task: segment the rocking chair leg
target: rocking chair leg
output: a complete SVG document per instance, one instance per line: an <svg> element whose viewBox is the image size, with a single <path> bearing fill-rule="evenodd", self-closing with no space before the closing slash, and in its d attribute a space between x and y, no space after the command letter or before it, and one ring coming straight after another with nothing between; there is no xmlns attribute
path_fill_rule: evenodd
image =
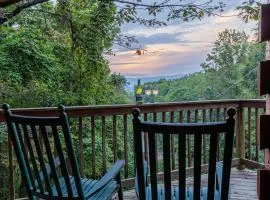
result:
<svg viewBox="0 0 270 200"><path fill-rule="evenodd" d="M123 200L123 194L121 182L120 174L119 172L116 178L117 183L119 186L118 194L118 198L119 200Z"/></svg>

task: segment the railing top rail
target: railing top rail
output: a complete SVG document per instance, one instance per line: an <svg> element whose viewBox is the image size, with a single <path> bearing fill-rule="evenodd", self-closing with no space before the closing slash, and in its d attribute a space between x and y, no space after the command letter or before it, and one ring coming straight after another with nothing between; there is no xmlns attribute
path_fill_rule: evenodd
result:
<svg viewBox="0 0 270 200"><path fill-rule="evenodd" d="M100 116L119 115L130 114L132 109L132 108L136 107L140 109L142 113L167 112L189 109L197 110L198 109L220 108L233 107L241 107L239 106L248 107L263 108L265 105L265 100L260 99L248 100L242 100L232 99L230 100L220 100L198 101L177 102L165 103L157 103L137 105L135 104L110 105L104 105L82 106L67 106L66 111L70 117ZM42 108L26 108L12 109L12 112L18 114L34 116L58 116L59 113L56 107L44 107ZM3 112L0 108L0 122L4 122Z"/></svg>

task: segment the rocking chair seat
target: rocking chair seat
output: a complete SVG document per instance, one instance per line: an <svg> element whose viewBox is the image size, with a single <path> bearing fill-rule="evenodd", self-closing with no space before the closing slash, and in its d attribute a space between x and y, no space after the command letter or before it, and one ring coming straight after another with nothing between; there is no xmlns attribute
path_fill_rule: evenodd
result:
<svg viewBox="0 0 270 200"><path fill-rule="evenodd" d="M148 169L148 165L146 161L144 161L144 175L145 185L147 185L146 190L145 188L146 194L146 199L152 200L151 188L151 184L147 184ZM216 175L218 187L221 188L222 178L222 173L223 165L221 162L217 162L216 165ZM158 200L165 200L165 193L164 186L160 184L157 185ZM179 200L179 189L177 185L171 187L171 195L172 199ZM186 187L186 199L184 200L193 200L194 188L192 187ZM207 200L208 190L208 188L206 187L202 187L201 190L201 200ZM221 199L221 194L220 190L216 189L215 192L215 199L217 200ZM137 196L138 196L138 182L136 177L135 182L135 188Z"/></svg>
<svg viewBox="0 0 270 200"><path fill-rule="evenodd" d="M171 195L172 199L178 200L179 198L179 191L178 186L176 186L171 188ZM158 200L165 200L165 191L163 186L159 185L158 186ZM193 187L187 187L186 190L186 199L184 200L193 200ZM201 200L207 200L207 194L208 190L207 187L202 187L201 192ZM151 200L152 198L151 190L151 186L149 185L146 189L146 195L147 199ZM220 192L217 190L216 189L215 195L215 199L220 199Z"/></svg>
<svg viewBox="0 0 270 200"><path fill-rule="evenodd" d="M97 180L88 179L84 178L81 178L81 181L83 189L85 196L86 199L97 200L111 199L113 194L118 191L119 187L119 186L116 181L114 181L112 180L94 194L92 192L96 185L99 181ZM59 180L60 186L64 196L68 197L68 194L65 182L64 177L60 177ZM75 181L73 176L71 176L69 177L72 189L73 194L74 196L78 196L76 188ZM55 186L53 186L52 189L53 194L56 196L57 196L57 191Z"/></svg>

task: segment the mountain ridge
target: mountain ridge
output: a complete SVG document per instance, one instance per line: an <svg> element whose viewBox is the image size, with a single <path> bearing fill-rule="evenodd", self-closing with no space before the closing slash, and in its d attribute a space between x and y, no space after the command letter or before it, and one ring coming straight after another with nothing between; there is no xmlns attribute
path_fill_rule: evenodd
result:
<svg viewBox="0 0 270 200"><path fill-rule="evenodd" d="M134 86L137 84L138 80L139 79L140 79L142 84L146 83L147 82L155 82L160 80L161 79L169 80L178 79L183 77L187 74L178 74L180 75L163 76L157 76L141 77L129 77L127 76L125 77L128 83L126 87L125 88L127 91L132 92L134 91Z"/></svg>

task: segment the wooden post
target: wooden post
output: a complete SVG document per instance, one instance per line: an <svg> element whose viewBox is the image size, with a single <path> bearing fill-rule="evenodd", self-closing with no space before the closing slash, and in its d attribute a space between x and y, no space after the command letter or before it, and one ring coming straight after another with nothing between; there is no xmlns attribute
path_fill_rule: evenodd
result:
<svg viewBox="0 0 270 200"><path fill-rule="evenodd" d="M268 147L264 145L265 151L265 169L259 170L258 171L257 189L258 195L259 200L265 200L270 199L270 193L269 189L270 179L270 152L269 147ZM265 57L266 61L270 61L270 27L269 23L270 11L270 4L266 4L261 6L260 38L261 42L266 42L265 53ZM266 115L270 115L270 101L269 86L269 82L267 81L263 81L262 78L264 78L268 76L268 74L263 74L261 70L262 70L262 63L261 65L260 75L259 73L260 81L260 95L262 95L266 94L266 108L265 113ZM268 132L269 129L270 131L270 126L264 126L269 123L266 122L266 124L261 124L260 127L266 127ZM260 130L259 134L263 134ZM262 130L264 132L265 134L265 130ZM270 1L267 2L270 3ZM259 141L262 142L264 141ZM263 146L262 144L261 147Z"/></svg>
<svg viewBox="0 0 270 200"><path fill-rule="evenodd" d="M245 139L244 122L244 108L240 106L238 109L237 116L237 126L236 139L237 153L236 151L237 156L240 160L245 158ZM245 166L241 165L240 164L239 169L243 169L244 167Z"/></svg>
<svg viewBox="0 0 270 200"><path fill-rule="evenodd" d="M270 151L268 147L266 150L265 148L265 165L266 169L270 170ZM266 108L265 113L266 115L270 115L270 94L266 94ZM266 42L265 54L266 60L270 60L270 42ZM270 184L270 179L269 182ZM270 127L269 128L270 130Z"/></svg>

